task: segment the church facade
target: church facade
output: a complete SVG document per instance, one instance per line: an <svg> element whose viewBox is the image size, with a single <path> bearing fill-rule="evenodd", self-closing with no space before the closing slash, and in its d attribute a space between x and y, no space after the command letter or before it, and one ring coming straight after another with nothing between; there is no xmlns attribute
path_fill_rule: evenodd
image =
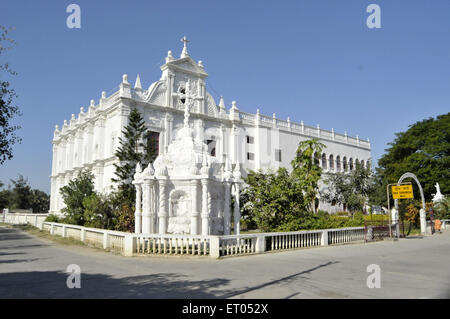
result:
<svg viewBox="0 0 450 319"><path fill-rule="evenodd" d="M365 167L370 166L371 150L369 139L365 140L328 130L290 121L277 118L275 114L268 116L261 114L258 109L254 114L240 111L238 105L234 100L228 108L221 96L218 104L206 88L207 73L201 61L195 62L187 52L187 41L184 37L184 47L179 58L173 57L172 52L168 52L165 64L161 66L161 78L146 89L142 88L139 74L133 86L129 83L128 76L124 75L117 91L108 96L103 91L97 104L93 99L87 109L81 108L77 115L72 114L70 121L65 121L60 129L57 124L54 132L51 183L50 213L59 213L64 206L59 190L84 169L88 169L95 175L95 190L101 192L108 192L113 188L114 166L118 161L114 154L118 146L122 131L127 125L130 112L134 107L141 113L153 143L156 143L160 155L168 152L168 148L184 125L184 115L187 93L192 101L189 124L195 138L202 141L207 145L209 154L219 163L231 162L234 168L238 163L244 176L248 171L253 170L283 167L289 167L300 141L315 138L327 146L318 157L319 161L325 172L351 171L358 162ZM341 207L320 203L319 209L323 209L333 212L341 210Z"/></svg>

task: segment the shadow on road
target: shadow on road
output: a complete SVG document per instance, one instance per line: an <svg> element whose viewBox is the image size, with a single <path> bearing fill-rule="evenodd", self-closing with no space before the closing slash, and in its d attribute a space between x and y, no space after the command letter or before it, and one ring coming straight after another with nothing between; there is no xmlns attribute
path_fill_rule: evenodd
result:
<svg viewBox="0 0 450 319"><path fill-rule="evenodd" d="M221 279L201 280L197 281L189 280L184 275L166 273L162 274L155 274L122 278L114 278L110 276L101 274L81 274L81 288L68 288L66 282L69 275L68 273L54 271L43 272L34 271L26 272L4 273L0 274L0 295L3 298L181 298L185 299L210 298L218 298L218 292L214 293L214 289L228 284L229 280L225 279Z"/></svg>
<svg viewBox="0 0 450 319"><path fill-rule="evenodd" d="M326 263L295 274L294 274L256 286L242 289L237 291L226 294L225 294L219 298L229 298L256 290L267 287L267 286L279 284L281 283L286 284L296 279L296 277L306 274L308 274L321 268L329 266L335 264L340 263L336 261L332 263L331 261Z"/></svg>

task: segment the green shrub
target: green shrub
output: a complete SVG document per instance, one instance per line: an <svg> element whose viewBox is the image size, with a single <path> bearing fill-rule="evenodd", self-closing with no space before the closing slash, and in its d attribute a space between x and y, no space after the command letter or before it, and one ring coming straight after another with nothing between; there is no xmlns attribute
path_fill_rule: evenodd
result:
<svg viewBox="0 0 450 319"><path fill-rule="evenodd" d="M47 216L45 220L46 222L50 222L61 223L63 219L64 218L61 218L56 215L52 214L51 214Z"/></svg>
<svg viewBox="0 0 450 319"><path fill-rule="evenodd" d="M98 193L94 193L83 199L84 212L84 226L89 227L99 228L106 229L114 229L114 221L113 214L110 201L107 197L96 194Z"/></svg>
<svg viewBox="0 0 450 319"><path fill-rule="evenodd" d="M70 224L81 225L81 226L85 225L84 214L85 207L83 206L83 202L86 197L88 197L94 193L94 184L93 180L94 178L93 174L86 170L80 172L76 178L72 180L65 186L60 189L61 194L66 207L62 209L62 212L66 213L65 222Z"/></svg>
<svg viewBox="0 0 450 319"><path fill-rule="evenodd" d="M342 212L338 212L334 215L341 216L348 216L349 214L349 213L345 211L340 211Z"/></svg>

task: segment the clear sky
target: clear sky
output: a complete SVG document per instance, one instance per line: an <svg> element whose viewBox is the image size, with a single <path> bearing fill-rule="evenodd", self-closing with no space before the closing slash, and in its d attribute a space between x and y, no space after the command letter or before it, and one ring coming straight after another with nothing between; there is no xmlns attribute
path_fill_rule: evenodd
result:
<svg viewBox="0 0 450 319"><path fill-rule="evenodd" d="M23 114L16 122L23 127L19 132L24 142L14 147L14 158L0 167L0 180L7 183L21 174L28 178L32 186L49 192L52 154L51 142L55 125L60 125L83 106L87 109L90 99L99 100L102 91L108 92L118 86L124 73L128 74L132 83L139 72L144 89L160 78L160 68L169 49L177 58L182 50L181 36L186 35L190 40L189 53L196 60L202 60L209 77L207 81L208 89L216 99L222 94L228 109L234 99L241 110L254 113L258 107L264 115L276 112L277 117L307 124L342 133L346 130L349 135L371 140L374 165L396 133L402 131L414 122L448 112L450 108L450 0L369 0L223 1L200 0L182 1L111 1L64 0L42 1L2 0L0 4L0 24L17 28L11 35L18 44L0 59L7 62L19 74L10 79L19 96L17 100ZM81 29L68 29L66 8L71 2L81 6ZM366 6L376 2L381 8L381 29L368 29Z"/></svg>

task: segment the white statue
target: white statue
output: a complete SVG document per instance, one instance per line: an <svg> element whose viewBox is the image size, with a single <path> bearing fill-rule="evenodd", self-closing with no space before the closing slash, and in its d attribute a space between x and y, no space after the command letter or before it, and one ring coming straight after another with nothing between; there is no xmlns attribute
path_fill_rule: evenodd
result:
<svg viewBox="0 0 450 319"><path fill-rule="evenodd" d="M444 200L444 194L443 196L440 190L440 186L439 183L436 183L435 185L436 191L436 195L435 193L432 200L434 204L435 203L441 201L443 198Z"/></svg>

